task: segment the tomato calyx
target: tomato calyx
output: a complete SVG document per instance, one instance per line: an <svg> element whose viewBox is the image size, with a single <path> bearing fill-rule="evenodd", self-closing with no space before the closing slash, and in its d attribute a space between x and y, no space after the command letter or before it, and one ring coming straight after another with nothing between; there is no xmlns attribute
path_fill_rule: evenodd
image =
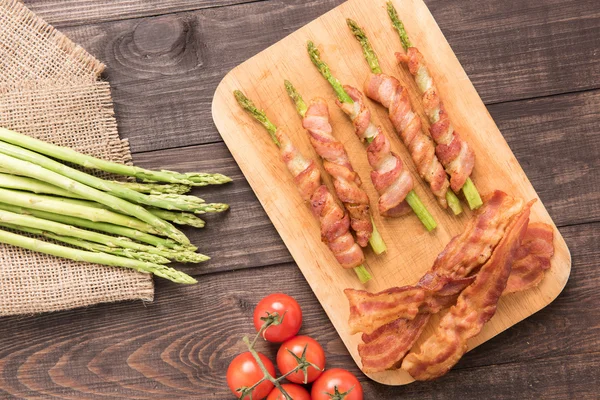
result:
<svg viewBox="0 0 600 400"><path fill-rule="evenodd" d="M335 386L334 387L334 393L332 394L327 392L323 394L325 394L331 398L331 400L344 400L350 393L354 388L355 387L352 387L348 390L346 392L340 393L337 385Z"/></svg>
<svg viewBox="0 0 600 400"><path fill-rule="evenodd" d="M276 326L282 323L284 318L287 311L285 311L282 316L277 312L269 313L271 312L266 311L266 316L259 319L264 322L260 330L259 329L259 334L264 338L262 339L267 340L265 334L267 329L271 326Z"/></svg>
<svg viewBox="0 0 600 400"><path fill-rule="evenodd" d="M290 350L286 349L289 354L294 358L297 363L296 367L284 375L282 376L287 378L287 376L302 370L304 377L304 384L308 384L308 368L312 367L319 371L322 371L318 366L313 363L309 362L306 357L306 353L308 344L304 346L303 351L300 357Z"/></svg>

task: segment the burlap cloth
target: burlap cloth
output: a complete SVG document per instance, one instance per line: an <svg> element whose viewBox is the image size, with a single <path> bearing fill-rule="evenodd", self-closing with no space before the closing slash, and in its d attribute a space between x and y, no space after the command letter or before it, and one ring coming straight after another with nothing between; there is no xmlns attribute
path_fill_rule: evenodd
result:
<svg viewBox="0 0 600 400"><path fill-rule="evenodd" d="M0 0L0 125L56 144L69 146L81 152L117 162L125 163L131 160L128 141L119 139L108 82L98 81L104 65L15 0ZM0 243L0 316L62 310L104 302L137 299L152 301L154 292L152 276L123 269L76 262L32 252Z"/></svg>

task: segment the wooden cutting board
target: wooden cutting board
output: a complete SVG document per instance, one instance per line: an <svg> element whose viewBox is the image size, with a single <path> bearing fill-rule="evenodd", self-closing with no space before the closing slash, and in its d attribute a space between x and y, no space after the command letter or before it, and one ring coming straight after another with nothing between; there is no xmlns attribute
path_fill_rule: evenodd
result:
<svg viewBox="0 0 600 400"><path fill-rule="evenodd" d="M265 130L237 106L232 91L239 88L256 102L279 127L284 128L304 154L317 158L283 85L284 79L290 79L306 100L319 96L328 100L335 135L343 142L370 198L372 210L377 210L377 194L370 180L366 151L355 135L351 123L335 104L332 90L312 64L306 52L306 40L313 40L321 50L322 56L342 83L361 88L369 70L358 43L348 30L344 19L351 17L364 27L380 60L383 71L396 77L410 89L413 107L419 112L428 130L416 87L408 71L396 64L393 52L402 51L400 42L388 19L384 0L351 0L315 20L232 70L218 86L212 105L213 119L226 144L356 362L361 365L357 350L361 335L350 335L347 323L349 311L343 288L363 288L352 271L342 269L320 239L319 226L297 192L292 179ZM498 129L425 4L420 0L394 0L395 5L415 46L424 54L455 127L473 147L477 156L473 179L482 194L498 189L527 200L538 196ZM392 145L416 178L415 189L439 224L437 229L429 234L413 213L397 219L376 218L376 223L389 249L384 256L375 256L370 249L366 251L367 265L374 278L365 286L370 292L415 283L430 266L449 240L462 231L471 214L467 209L459 218L440 208L418 175L408 153L394 132L384 108L369 101L375 123L382 126ZM570 253L560 233L555 230L555 254L551 268L538 288L512 295L502 297L496 314L479 335L469 342L469 349L473 348L541 309L554 300L566 284L571 268ZM409 384L413 379L402 370L368 374L373 380L390 385ZM554 224L539 200L533 207L531 220ZM433 319L423 337L427 336L438 319Z"/></svg>

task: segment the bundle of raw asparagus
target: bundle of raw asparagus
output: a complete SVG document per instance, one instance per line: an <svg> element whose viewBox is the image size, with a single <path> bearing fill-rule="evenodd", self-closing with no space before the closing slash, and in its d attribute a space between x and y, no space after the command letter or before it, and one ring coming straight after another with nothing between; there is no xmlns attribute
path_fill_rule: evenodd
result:
<svg viewBox="0 0 600 400"><path fill-rule="evenodd" d="M0 227L12 230L0 229L0 242L72 260L128 268L162 277L178 283L197 283L194 278L165 265L171 261L198 263L210 258L196 252L197 248L172 223L202 228L205 222L195 215L228 210L228 205L221 203L206 203L200 198L186 194L192 187L228 183L231 179L221 174L199 173L179 173L165 170L155 171L106 161L79 153L69 148L56 146L4 128L0 128ZM140 182L119 182L102 179L70 167L56 160L110 173L137 178ZM15 233L17 230L53 240L48 242L40 239ZM66 243L71 247L55 244L57 242Z"/></svg>

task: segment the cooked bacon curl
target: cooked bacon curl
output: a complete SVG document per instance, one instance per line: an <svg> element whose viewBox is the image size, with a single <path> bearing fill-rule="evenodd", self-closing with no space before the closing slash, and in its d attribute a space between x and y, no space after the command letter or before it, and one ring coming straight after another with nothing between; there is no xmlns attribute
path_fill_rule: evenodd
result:
<svg viewBox="0 0 600 400"><path fill-rule="evenodd" d="M310 202L313 214L320 220L322 239L330 249L341 266L345 268L353 268L362 264L365 258L361 248L356 243L350 231L350 221L348 216L334 198L326 186L322 184L319 170L313 160L309 160L301 154L284 131L278 128L276 135L280 145L280 153L283 160L292 176L303 199Z"/></svg>
<svg viewBox="0 0 600 400"><path fill-rule="evenodd" d="M431 124L430 131L432 137L436 144L436 154L450 177L450 185L453 191L458 192L472 172L475 161L475 155L472 149L468 144L453 127L433 80L422 55L416 47L410 47L405 54L395 53L399 63L407 65L410 72L414 77L416 83L421 93L424 110Z"/></svg>
<svg viewBox="0 0 600 400"><path fill-rule="evenodd" d="M369 163L372 169L371 176L372 182L380 195L378 206L380 214L389 217L402 216L411 210L405 199L408 193L413 189L414 183L410 174L403 166L402 162L398 156L392 152L390 142L380 129L371 122L371 114L364 101L364 97L358 89L345 85L344 89L354 102L353 104L337 102L338 106L351 118L357 135L362 140L372 140L367 149Z"/></svg>
<svg viewBox="0 0 600 400"><path fill-rule="evenodd" d="M443 208L447 207L446 193L450 185L445 170L435 154L435 145L431 138L423 132L421 119L412 109L407 89L403 87L396 78L383 74L370 74L365 84L365 95L381 104L388 109L390 119L396 131L409 151L420 175L429 185L432 192L436 197L439 203Z"/></svg>
<svg viewBox="0 0 600 400"><path fill-rule="evenodd" d="M323 165L325 169L332 177L336 193L348 212L352 229L355 231L357 243L362 247L366 247L373 230L369 209L369 199L366 193L361 187L361 181L351 164L343 144L332 135L332 127L329 121L329 112L326 101L320 97L312 100L303 119L303 127L308 131L312 145L319 156L323 158Z"/></svg>

